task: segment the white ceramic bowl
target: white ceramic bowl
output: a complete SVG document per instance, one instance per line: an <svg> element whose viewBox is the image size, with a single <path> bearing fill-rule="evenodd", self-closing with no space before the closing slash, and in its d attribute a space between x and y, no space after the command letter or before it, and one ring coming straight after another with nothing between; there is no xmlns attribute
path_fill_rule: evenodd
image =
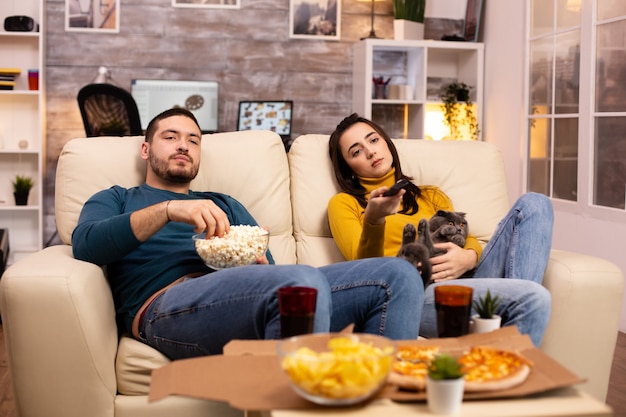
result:
<svg viewBox="0 0 626 417"><path fill-rule="evenodd" d="M197 252L208 267L218 270L231 267L248 265L256 263L257 258L263 256L268 247L269 239L269 232L261 227L244 225L236 225L230 227L230 231L221 238L213 236L207 239L205 233L199 234L193 236L194 244Z"/></svg>
<svg viewBox="0 0 626 417"><path fill-rule="evenodd" d="M293 337L279 341L277 347L281 367L287 375L294 391L302 397L317 404L333 406L351 405L367 400L377 393L386 383L396 349L395 343L391 340L381 336L362 334L317 333Z"/></svg>

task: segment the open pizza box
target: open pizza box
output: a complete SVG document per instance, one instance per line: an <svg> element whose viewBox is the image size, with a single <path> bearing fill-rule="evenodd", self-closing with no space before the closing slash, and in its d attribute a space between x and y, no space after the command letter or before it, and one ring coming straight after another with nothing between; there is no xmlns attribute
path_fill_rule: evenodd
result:
<svg viewBox="0 0 626 417"><path fill-rule="evenodd" d="M281 370L276 352L276 341L253 341L235 340L225 346L223 355L219 355L174 361L152 373L149 395L149 401L156 401L170 395L182 396L226 402L235 408L243 410L264 410L317 408L322 407L301 398L290 388L287 377ZM506 390L480 393L466 393L463 400L520 397L585 382L556 361L534 347L529 337L519 333L515 327L505 327L490 333L469 335L457 338L397 341L397 345L438 345L443 352L456 353L475 345L487 345L519 352L534 364L526 381L515 387ZM402 391L393 386L388 386L377 395L401 402L425 401L426 393Z"/></svg>

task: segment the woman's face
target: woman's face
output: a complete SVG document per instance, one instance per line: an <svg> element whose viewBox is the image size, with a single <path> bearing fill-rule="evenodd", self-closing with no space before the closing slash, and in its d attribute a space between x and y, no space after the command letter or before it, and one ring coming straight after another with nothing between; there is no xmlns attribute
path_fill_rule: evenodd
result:
<svg viewBox="0 0 626 417"><path fill-rule="evenodd" d="M392 155L386 142L372 127L367 124L362 122L358 122L346 130L339 140L339 145L343 158L356 175L362 177L374 178L381 177L388 173L392 167L393 159Z"/></svg>

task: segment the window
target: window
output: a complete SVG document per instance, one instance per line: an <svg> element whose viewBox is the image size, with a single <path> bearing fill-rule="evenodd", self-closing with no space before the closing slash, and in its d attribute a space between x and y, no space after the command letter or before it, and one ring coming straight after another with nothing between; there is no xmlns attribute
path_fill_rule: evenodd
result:
<svg viewBox="0 0 626 417"><path fill-rule="evenodd" d="M626 196L626 3L622 0L529 0L528 63L528 141L527 190L546 194L556 200L579 202L593 206L625 210Z"/></svg>

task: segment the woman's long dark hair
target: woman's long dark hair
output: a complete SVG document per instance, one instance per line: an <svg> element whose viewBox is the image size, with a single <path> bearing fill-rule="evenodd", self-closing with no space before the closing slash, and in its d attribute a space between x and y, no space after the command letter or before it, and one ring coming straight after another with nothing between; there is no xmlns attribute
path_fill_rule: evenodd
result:
<svg viewBox="0 0 626 417"><path fill-rule="evenodd" d="M358 115L357 113L353 113L340 122L330 137L329 144L329 154L333 167L335 177L342 191L355 197L361 206L365 208L367 204L365 197L366 190L360 183L358 179L343 157L339 143L340 139L347 129L359 122L367 124L371 127L384 139L388 146L393 158L392 166L395 168L395 180L397 181L402 178L412 180L412 178L403 174L401 168L400 162L396 148L388 134L380 127L375 123ZM403 197L402 202L403 204L400 213L411 215L418 211L417 197L421 195L420 188L411 182L406 188L406 192Z"/></svg>

